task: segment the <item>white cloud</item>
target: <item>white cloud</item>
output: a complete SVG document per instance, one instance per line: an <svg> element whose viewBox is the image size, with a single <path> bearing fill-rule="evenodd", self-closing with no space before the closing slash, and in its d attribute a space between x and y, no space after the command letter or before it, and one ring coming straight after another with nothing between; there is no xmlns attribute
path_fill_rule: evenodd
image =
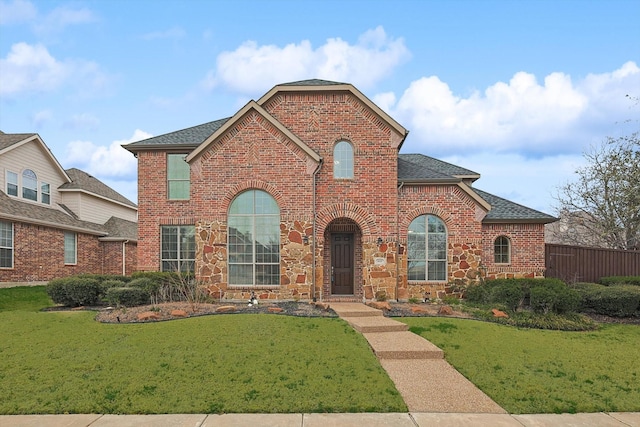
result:
<svg viewBox="0 0 640 427"><path fill-rule="evenodd" d="M356 44L352 45L339 38L328 39L325 44L316 49L306 40L281 47L273 45L259 45L254 41L247 41L233 51L222 52L217 58L216 68L208 72L202 83L203 88L210 89L222 85L234 91L247 94L263 91L278 83L313 78L350 82L361 88L369 87L391 73L394 68L410 56L403 39L394 39L388 36L381 26L363 33Z"/></svg>
<svg viewBox="0 0 640 427"><path fill-rule="evenodd" d="M15 24L32 21L37 15L37 11L31 2L23 0L14 0L11 2L0 1L0 25Z"/></svg>
<svg viewBox="0 0 640 427"><path fill-rule="evenodd" d="M64 164L68 164L79 168L100 178L104 177L119 178L135 177L137 169L137 162L135 158L131 153L124 149L121 145L137 141L151 137L152 135L137 128L129 139L119 140L114 141L108 146L97 145L89 141L74 141L68 144L66 156Z"/></svg>
<svg viewBox="0 0 640 427"><path fill-rule="evenodd" d="M16 96L23 93L40 92L48 92L53 91L67 84L77 86L80 94L90 94L104 87L108 78L98 65L90 61L72 60L65 60L61 61L52 56L46 47L40 44L33 45L22 42L12 45L11 50L7 55L6 59L0 59L0 68L4 71L0 83L0 96Z"/></svg>
<svg viewBox="0 0 640 427"><path fill-rule="evenodd" d="M411 144L423 152L451 154L467 148L490 150L501 152L522 151L539 154L579 152L593 133L593 128L609 129L620 117L621 112L629 107L623 94L632 93L640 86L640 70L635 63L629 62L614 72L588 76L575 84L567 74L553 73L545 77L542 84L537 81L534 75L523 72L516 73L509 82L499 82L487 88L483 93L475 92L466 98L454 95L448 85L435 76L427 77L414 81L396 102L392 94L380 94L376 98L388 112L412 131Z"/></svg>
<svg viewBox="0 0 640 427"><path fill-rule="evenodd" d="M62 6L56 8L46 15L38 19L37 23L34 26L36 32L43 36L62 31L67 27L71 25L86 24L96 21L96 18L91 10L85 7L79 8L75 8L66 6Z"/></svg>
<svg viewBox="0 0 640 427"><path fill-rule="evenodd" d="M40 129L46 124L51 121L53 117L53 113L49 110L41 110L31 115L31 123L35 128Z"/></svg>

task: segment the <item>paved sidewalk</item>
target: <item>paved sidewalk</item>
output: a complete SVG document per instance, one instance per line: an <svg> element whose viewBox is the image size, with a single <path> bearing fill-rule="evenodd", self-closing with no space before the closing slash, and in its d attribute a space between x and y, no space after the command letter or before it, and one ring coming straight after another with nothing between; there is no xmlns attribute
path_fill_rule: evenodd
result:
<svg viewBox="0 0 640 427"><path fill-rule="evenodd" d="M396 320L384 317L381 311L360 303L332 303L331 308L365 337L404 400L410 412L447 413L475 413L506 414L505 410L445 361L443 351L425 339L408 331L407 325Z"/></svg>
<svg viewBox="0 0 640 427"><path fill-rule="evenodd" d="M411 413L384 413L380 414L366 413L331 414L230 414L216 415L194 414L144 415L36 415L0 416L0 426L5 427L435 427L457 427L461 426L490 427L640 427L640 412L632 413L554 414L517 415L499 414L441 413Z"/></svg>

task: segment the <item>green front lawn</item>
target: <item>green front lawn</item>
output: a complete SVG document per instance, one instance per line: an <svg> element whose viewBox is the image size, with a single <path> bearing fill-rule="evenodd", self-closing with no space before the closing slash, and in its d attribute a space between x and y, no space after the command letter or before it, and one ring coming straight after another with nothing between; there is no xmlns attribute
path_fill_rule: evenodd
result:
<svg viewBox="0 0 640 427"><path fill-rule="evenodd" d="M536 413L640 411L640 325L602 325L599 330L586 332L566 332L517 328L478 321L438 318L397 318L409 325L412 331L419 334L444 350L446 360L510 413Z"/></svg>
<svg viewBox="0 0 640 427"><path fill-rule="evenodd" d="M223 413L378 412L402 412L408 410L395 387L370 350L365 339L340 319L308 318L253 314L218 315L148 324L99 324L91 312L36 312L37 308L48 305L43 287L31 288L0 289L0 414L57 413Z"/></svg>

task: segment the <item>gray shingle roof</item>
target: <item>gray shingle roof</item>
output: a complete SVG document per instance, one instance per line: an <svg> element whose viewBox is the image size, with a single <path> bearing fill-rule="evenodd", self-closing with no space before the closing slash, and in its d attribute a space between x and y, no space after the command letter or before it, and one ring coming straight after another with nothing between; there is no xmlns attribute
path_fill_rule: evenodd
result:
<svg viewBox="0 0 640 427"><path fill-rule="evenodd" d="M64 184L59 187L60 190L84 190L101 196L124 204L132 207L136 207L138 206L96 178L81 170L74 168L72 168L65 171L71 179L72 181Z"/></svg>
<svg viewBox="0 0 640 427"><path fill-rule="evenodd" d="M138 224L134 222L115 217L111 217L104 225L104 227L108 234L109 238L137 240L138 230Z"/></svg>
<svg viewBox="0 0 640 427"><path fill-rule="evenodd" d="M36 134L34 133L7 134L0 131L0 150L4 149Z"/></svg>
<svg viewBox="0 0 640 427"><path fill-rule="evenodd" d="M472 189L483 199L490 204L492 208L482 221L485 222L518 222L522 221L529 222L550 223L558 220L555 217L510 201L481 190L474 188Z"/></svg>
<svg viewBox="0 0 640 427"><path fill-rule="evenodd" d="M180 130L124 145L123 147L129 151L134 152L144 149L175 147L182 147L190 149L194 149L198 146L230 119L229 117Z"/></svg>
<svg viewBox="0 0 640 427"><path fill-rule="evenodd" d="M458 180L462 178L478 179L481 176L475 172L431 157L421 154L399 154L398 159L398 181L423 181L427 182L431 181Z"/></svg>

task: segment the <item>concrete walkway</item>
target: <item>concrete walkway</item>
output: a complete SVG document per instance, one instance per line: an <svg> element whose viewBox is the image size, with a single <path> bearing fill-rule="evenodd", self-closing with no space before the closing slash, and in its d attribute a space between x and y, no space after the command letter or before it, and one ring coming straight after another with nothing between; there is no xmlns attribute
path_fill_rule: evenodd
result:
<svg viewBox="0 0 640 427"><path fill-rule="evenodd" d="M336 313L364 336L403 398L410 412L447 413L506 414L505 410L498 405L490 398L445 361L443 351L425 339L408 331L408 326L403 323L383 316L383 312L360 303L334 303L330 306Z"/></svg>
<svg viewBox="0 0 640 427"><path fill-rule="evenodd" d="M5 427L435 427L458 427L462 426L487 427L640 427L640 413L547 414L524 415L451 413L412 413L404 413L310 414L229 414L217 415L195 414L141 415L36 415L0 416L0 426Z"/></svg>

